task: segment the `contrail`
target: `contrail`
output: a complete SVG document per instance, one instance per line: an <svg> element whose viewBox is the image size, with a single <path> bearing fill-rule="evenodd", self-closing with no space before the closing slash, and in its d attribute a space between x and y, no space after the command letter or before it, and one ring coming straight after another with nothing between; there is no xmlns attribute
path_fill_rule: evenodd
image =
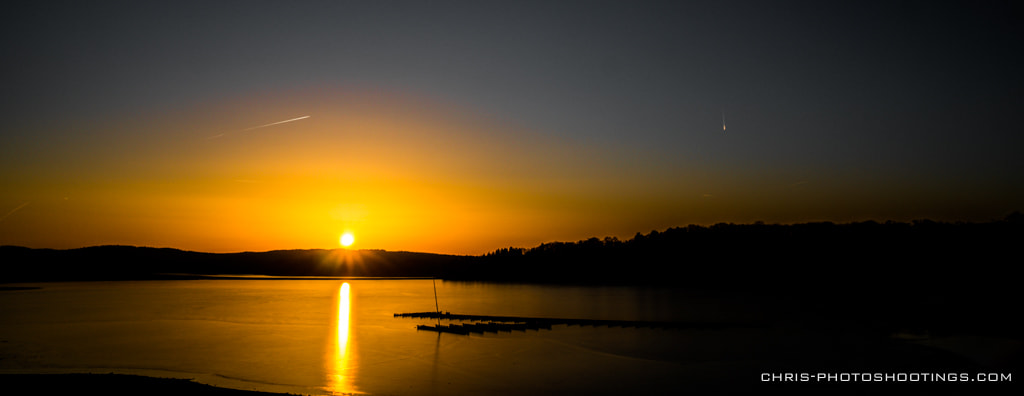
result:
<svg viewBox="0 0 1024 396"><path fill-rule="evenodd" d="M26 202L24 203L5 214L3 217L0 217L0 222L1 222L11 215L25 207L30 204L30 202Z"/></svg>
<svg viewBox="0 0 1024 396"><path fill-rule="evenodd" d="M242 131L248 131L275 125L284 123L291 122L308 118L310 118L310 116L306 115L308 116L304 116L287 120L272 123L258 126L245 129Z"/></svg>
<svg viewBox="0 0 1024 396"><path fill-rule="evenodd" d="M722 117L723 131L727 130L726 129L725 119L724 114L724 108L722 111Z"/></svg>
<svg viewBox="0 0 1024 396"><path fill-rule="evenodd" d="M241 132L249 131L257 129L271 126L310 118L310 116L306 115L308 116L304 116L287 120L276 122L258 126L247 128L240 131ZM210 140L222 137L228 134L226 133L219 134L207 137L205 140Z"/></svg>

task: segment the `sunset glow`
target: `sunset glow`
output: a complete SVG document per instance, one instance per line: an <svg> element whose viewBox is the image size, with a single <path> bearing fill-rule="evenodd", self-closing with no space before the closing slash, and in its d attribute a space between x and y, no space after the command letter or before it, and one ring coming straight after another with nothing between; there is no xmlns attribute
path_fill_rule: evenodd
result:
<svg viewBox="0 0 1024 396"><path fill-rule="evenodd" d="M340 396L761 394L800 388L787 373L814 372L853 379L809 387L839 394L872 391L991 394L1016 385L1009 374L1020 369L1019 304L1024 292L1010 268L1024 234L1024 1L708 1L250 0L98 1L6 1L0 39L0 379L11 392L24 388L48 394L221 392L220 387L276 395ZM888 374L905 372L922 380L902 385Z"/></svg>
<svg viewBox="0 0 1024 396"><path fill-rule="evenodd" d="M0 137L0 245L62 249L115 244L229 252L340 247L340 231L358 229L358 248L478 255L503 247L611 236L621 238L687 224L931 219L987 222L1024 206L1020 134L1011 133L1019 107L1009 100L1019 65L1009 61L1007 27L985 22L974 25L901 18L861 23L892 11L837 4L837 12L800 11L808 16L750 4L740 16L713 4L605 4L579 9L561 4L541 13L524 3L497 10L484 3L451 9L410 3L392 7L371 2L351 10L340 4L258 4L242 19L227 5L186 4L171 8L143 3L105 10L88 2L34 12L9 25L3 59L22 59L5 75L4 125ZM938 36L938 43L973 43L942 32L950 26L964 26L980 46L917 45L920 37ZM181 35L181 20L194 21L195 29ZM725 133L725 111L734 130Z"/></svg>

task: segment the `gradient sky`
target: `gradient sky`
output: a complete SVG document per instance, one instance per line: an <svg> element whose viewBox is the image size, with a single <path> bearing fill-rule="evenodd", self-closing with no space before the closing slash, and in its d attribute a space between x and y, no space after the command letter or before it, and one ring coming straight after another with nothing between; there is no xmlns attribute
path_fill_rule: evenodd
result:
<svg viewBox="0 0 1024 396"><path fill-rule="evenodd" d="M1024 14L1020 2L862 1L495 2L287 1L174 1L158 2L30 2L5 6L2 34L0 154L0 244L57 249L120 243L216 252L335 247L346 229L357 236L354 247L477 255L502 247L610 236L621 238L687 224L935 219L949 221L989 221L1024 208L1024 137L1019 119L1024 112Z"/></svg>

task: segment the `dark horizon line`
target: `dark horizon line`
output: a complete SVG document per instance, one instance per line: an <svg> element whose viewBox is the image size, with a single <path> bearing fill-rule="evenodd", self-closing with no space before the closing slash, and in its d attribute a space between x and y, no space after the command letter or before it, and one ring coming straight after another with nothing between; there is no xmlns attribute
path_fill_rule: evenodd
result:
<svg viewBox="0 0 1024 396"><path fill-rule="evenodd" d="M278 252L317 251L339 251L366 252L407 253L462 257L485 257L500 251L510 249L518 249L527 250L547 245L556 244L579 243L592 239L606 240L610 239L619 242L627 242L635 240L639 236L644 236L643 232L637 231L633 238L621 241L616 237L610 236L599 238L595 236L575 241L555 241L543 242L532 247L518 247L512 246L492 249L482 254L463 254L424 252L416 252L408 250L398 250L390 251L385 249L371 248L350 249L346 248L293 248L273 249L261 251L248 250L229 252L212 252L192 250L182 248L166 246L161 247L157 246L113 244L92 245L73 248L40 248L16 245L0 245L0 249L10 247L37 250L67 251L111 247L123 247L153 249L167 249L190 253L218 255L247 254L254 254ZM762 221L755 221L751 223L744 223L720 222L709 225L689 224L685 226L669 227L662 231L652 229L647 235L660 233L675 229L688 228L701 228L708 229L725 226L732 227L756 226L763 227L789 227L811 225L828 225L845 226L862 224L899 225L933 224L942 225L970 225L989 224L1003 222L1024 222L1024 215L1019 211L1013 211L1002 218L990 220L986 222L964 221L948 221L925 219L915 219L908 221L886 220L882 222L874 220L855 221L840 223L826 220L788 223L766 223Z"/></svg>

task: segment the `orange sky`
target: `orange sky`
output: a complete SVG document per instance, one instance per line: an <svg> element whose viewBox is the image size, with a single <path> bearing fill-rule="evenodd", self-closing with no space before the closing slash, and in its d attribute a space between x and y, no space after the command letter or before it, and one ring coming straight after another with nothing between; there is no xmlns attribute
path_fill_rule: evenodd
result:
<svg viewBox="0 0 1024 396"><path fill-rule="evenodd" d="M767 2L452 2L247 2L243 10L231 2L26 2L11 7L13 18L0 26L0 87L0 245L58 248L119 244L218 252L335 248L343 231L355 234L355 248L481 255L498 248L611 236L626 240L636 234L691 224L885 220L991 221L1024 208L1024 134L1019 133L1023 58L1019 56L1021 26L1012 7L969 3L906 4L822 2L794 7Z"/></svg>
<svg viewBox="0 0 1024 396"><path fill-rule="evenodd" d="M892 209L881 197L857 196L857 186L782 181L778 170L738 173L714 161L703 163L673 156L672 149L640 151L604 143L558 137L424 98L378 91L343 90L339 88L259 95L191 108L74 124L55 124L50 127L79 130L78 139L46 141L42 147L24 149L20 172L6 172L0 243L36 247L69 248L103 244L155 246L214 252L253 251L300 248L335 248L343 231L353 232L358 248L466 254L480 254L505 246L533 246L543 242L610 236L628 239L635 233L694 223L807 220L806 216L841 217L844 199L878 207L879 216ZM304 116L310 118L254 129L247 128ZM813 202L824 199L831 203L815 209Z"/></svg>
<svg viewBox="0 0 1024 396"><path fill-rule="evenodd" d="M334 248L342 231L353 231L359 248L477 254L503 246L584 237L594 233L630 236L638 229L664 225L611 219L624 210L641 213L665 199L642 199L659 191L642 191L629 186L660 175L631 175L634 159L582 141L563 141L503 122L475 117L425 99L380 92L347 92L340 90L241 99L198 109L178 109L172 112L95 121L90 125L56 125L52 128L81 129L81 140L52 141L25 153L26 172L4 174L13 193L29 204L6 216L0 226L3 243L41 247L76 247L97 244L124 244L173 247L214 252L300 248ZM306 119L246 131L251 127L308 115ZM5 208L13 209L22 203L5 196Z"/></svg>

